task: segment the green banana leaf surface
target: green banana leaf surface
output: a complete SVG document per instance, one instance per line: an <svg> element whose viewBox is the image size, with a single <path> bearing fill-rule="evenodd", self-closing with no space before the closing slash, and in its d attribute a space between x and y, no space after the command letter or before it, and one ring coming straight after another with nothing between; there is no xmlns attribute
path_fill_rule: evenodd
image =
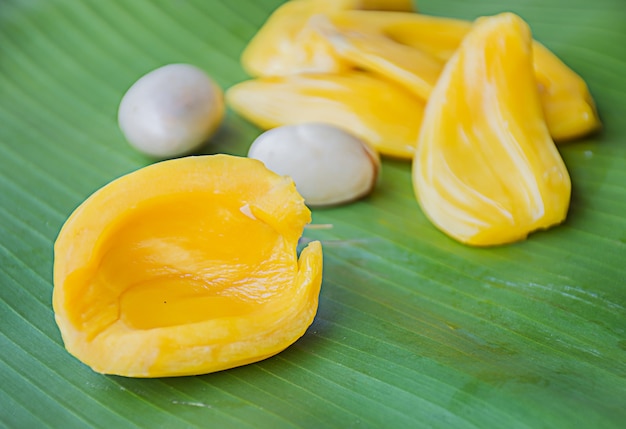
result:
<svg viewBox="0 0 626 429"><path fill-rule="evenodd" d="M422 0L418 8L423 13L469 19L513 10L530 24L535 38L545 44L587 81L605 126L596 134L559 147L573 180L572 203L565 223L514 245L480 249L460 245L435 229L422 213L412 191L409 162L385 159L377 188L370 197L346 206L313 210L313 223L332 227L305 230L305 240L321 239L324 247L324 276L317 317L305 335L285 351L261 362L204 376L155 379L135 379L97 374L66 352L51 309L53 244L65 219L88 195L115 178L155 162L130 148L117 126L116 113L122 94L143 74L167 63L186 62L206 70L224 89L247 78L238 60L242 49L281 0L1 0L0 5L0 427L15 428L420 428L619 428L626 422L626 3L622 0ZM201 152L243 155L260 130L229 111L221 129Z"/></svg>

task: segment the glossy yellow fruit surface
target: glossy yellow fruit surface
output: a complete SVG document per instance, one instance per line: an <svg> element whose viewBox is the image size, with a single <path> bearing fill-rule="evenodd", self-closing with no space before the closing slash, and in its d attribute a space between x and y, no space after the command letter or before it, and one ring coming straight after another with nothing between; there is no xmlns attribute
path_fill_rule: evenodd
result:
<svg viewBox="0 0 626 429"><path fill-rule="evenodd" d="M536 79L539 85L540 97L550 132L555 141L560 142L569 141L584 136L601 128L601 122L596 109L595 103L584 80L576 73L566 65L553 53L538 42L533 42L533 49L534 67Z"/></svg>
<svg viewBox="0 0 626 429"><path fill-rule="evenodd" d="M424 212L437 227L460 242L481 246L504 244L523 239L531 232L558 224L565 219L569 205L571 186L567 170L551 138L544 119L533 69L532 39L527 24L514 14L506 13L478 21L447 64L429 99L413 163L413 182L417 198Z"/></svg>
<svg viewBox="0 0 626 429"><path fill-rule="evenodd" d="M275 10L245 48L241 58L242 65L250 76L281 76L297 73L316 73L323 72L332 73L346 70L351 67L344 61L337 57L332 48L324 39L307 25L308 21L316 15L356 9L410 11L414 9L411 0L292 0L285 3Z"/></svg>
<svg viewBox="0 0 626 429"><path fill-rule="evenodd" d="M417 49L438 59L443 62L447 61L454 53L472 25L470 21L428 15L417 13L409 13L385 11L340 10L326 15L339 30L362 32L383 36L396 42Z"/></svg>
<svg viewBox="0 0 626 429"><path fill-rule="evenodd" d="M375 73L382 78L387 78L398 83L406 88L422 100L426 101L443 68L443 62L427 53L409 46L398 43L387 37L364 30L342 30L327 19L318 18L311 23L319 33L323 35L333 47L340 57L351 64L356 68Z"/></svg>
<svg viewBox="0 0 626 429"><path fill-rule="evenodd" d="M75 210L64 225L55 244L53 305L57 323L68 351L97 372L135 377L157 377L202 374L251 363L276 354L297 340L311 323L317 310L322 268L322 252L319 242L313 242L297 257L296 244L311 216L291 180L272 173L256 160L225 155L182 158L158 163L121 177L97 191Z"/></svg>
<svg viewBox="0 0 626 429"><path fill-rule="evenodd" d="M396 84L366 73L353 71L341 74L305 74L272 78L261 78L240 83L226 90L226 98L229 106L239 114L264 130L284 125L312 122L328 123L342 128L363 139L381 154L404 158L412 158L423 114L424 103Z"/></svg>

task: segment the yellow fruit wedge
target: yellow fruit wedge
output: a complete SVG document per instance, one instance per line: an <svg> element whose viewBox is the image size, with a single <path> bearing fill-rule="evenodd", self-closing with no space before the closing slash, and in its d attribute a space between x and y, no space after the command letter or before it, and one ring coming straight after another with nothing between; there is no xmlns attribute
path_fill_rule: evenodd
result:
<svg viewBox="0 0 626 429"><path fill-rule="evenodd" d="M437 58L443 62L447 61L457 49L462 39L467 33L471 27L471 22L464 20L432 16L423 14L386 11L373 12L358 10L342 10L326 13L334 26L341 30L348 30L380 35L391 39L398 43L416 48L422 52Z"/></svg>
<svg viewBox="0 0 626 429"><path fill-rule="evenodd" d="M250 76L280 76L298 73L313 73L318 72L333 73L350 68L342 59L337 57L330 45L307 25L309 19L318 14L354 9L412 11L413 7L411 0L290 0L276 9L246 47L241 58L242 66Z"/></svg>
<svg viewBox="0 0 626 429"><path fill-rule="evenodd" d="M446 66L430 97L425 113L412 170L413 183L417 198L425 214L439 229L460 242L478 246L499 245L525 239L529 233L561 223L566 217L569 205L571 188L568 172L551 138L544 119L533 69L532 39L528 25L513 13L479 19Z"/></svg>
<svg viewBox="0 0 626 429"><path fill-rule="evenodd" d="M324 21L318 18L308 24L317 29L318 35L324 36L342 60L350 65L381 74L404 86L415 94L426 99L437 79L437 72L455 51L471 27L471 23L467 21L435 17L412 13L351 11L331 13ZM534 40L533 45L533 63L543 109L553 139L560 142L584 136L600 128L601 124L593 99L584 80L544 46Z"/></svg>
<svg viewBox="0 0 626 429"><path fill-rule="evenodd" d="M68 351L97 372L132 377L159 377L203 374L255 362L280 352L302 336L315 317L322 276L322 250L319 242L312 242L297 256L296 245L311 215L291 179L273 173L257 160L226 155L209 155L164 161L138 170L107 184L82 203L66 221L55 243L53 306L57 323Z"/></svg>
<svg viewBox="0 0 626 429"><path fill-rule="evenodd" d="M533 53L535 74L539 89L545 116L553 139L559 142L566 142L586 135L601 128L601 124L594 101L584 80L549 50L538 42L533 42Z"/></svg>
<svg viewBox="0 0 626 429"><path fill-rule="evenodd" d="M321 14L312 18L309 24L325 37L341 57L356 68L370 71L384 78L389 78L404 86L414 94L426 101L443 68L444 62L418 49L398 43L387 37L369 32L349 30L341 30L326 17Z"/></svg>
<svg viewBox="0 0 626 429"><path fill-rule="evenodd" d="M338 72L349 68L345 62L340 60L325 40L305 25L313 15L349 8L353 6L354 0L293 0L285 3L275 10L247 45L241 56L241 63L246 72L252 76L278 76L291 74L295 72Z"/></svg>
<svg viewBox="0 0 626 429"><path fill-rule="evenodd" d="M297 75L285 77L263 78L242 82L228 89L226 95L227 104L236 112L262 129L268 129L284 125L311 122L329 123L343 128L368 142L381 154L401 158L412 159L422 119L424 103L396 84L363 72L354 71L338 75L327 74Z"/></svg>

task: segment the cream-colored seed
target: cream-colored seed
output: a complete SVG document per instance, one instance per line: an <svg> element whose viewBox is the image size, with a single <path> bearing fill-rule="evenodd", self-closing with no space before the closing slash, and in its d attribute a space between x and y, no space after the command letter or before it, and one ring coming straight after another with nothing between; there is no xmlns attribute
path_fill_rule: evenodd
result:
<svg viewBox="0 0 626 429"><path fill-rule="evenodd" d="M223 91L205 72L194 66L186 64L170 64L152 71L135 82L122 98L118 112L118 123L128 142L139 151L155 158L168 158L183 155L197 149L207 141L220 125L224 115Z"/></svg>
<svg viewBox="0 0 626 429"><path fill-rule="evenodd" d="M272 129L259 136L250 147L248 156L260 160L271 170L279 174L289 176L293 179L298 190L308 205L315 206L337 205L356 200L370 193L375 185L380 167L379 155L364 142L350 133L332 125L317 123L305 123L307 124L288 125Z"/></svg>

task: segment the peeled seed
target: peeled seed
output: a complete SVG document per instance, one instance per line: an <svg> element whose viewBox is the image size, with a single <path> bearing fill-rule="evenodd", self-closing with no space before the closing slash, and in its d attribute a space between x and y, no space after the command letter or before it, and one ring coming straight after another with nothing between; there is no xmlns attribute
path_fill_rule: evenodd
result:
<svg viewBox="0 0 626 429"><path fill-rule="evenodd" d="M189 153L203 145L217 129L224 117L224 104L222 90L205 72L194 66L186 64L171 64L152 71L135 82L122 98L118 112L118 123L128 142L139 151L155 158L169 158Z"/></svg>
<svg viewBox="0 0 626 429"><path fill-rule="evenodd" d="M275 128L264 133L256 139L250 148L248 156L260 160L271 170L278 174L290 176L294 181L298 190L308 205L317 206L336 205L356 200L370 193L374 187L380 167L378 155L362 140L339 128L331 125L318 123L308 123Z"/></svg>

